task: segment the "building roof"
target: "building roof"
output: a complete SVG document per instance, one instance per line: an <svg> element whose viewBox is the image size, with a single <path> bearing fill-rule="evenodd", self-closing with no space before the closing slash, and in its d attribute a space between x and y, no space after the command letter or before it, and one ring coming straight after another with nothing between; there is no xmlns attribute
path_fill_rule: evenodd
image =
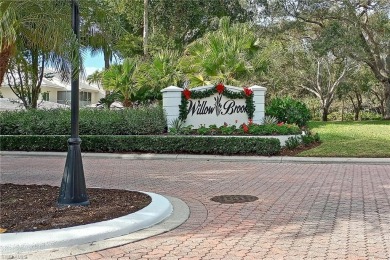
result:
<svg viewBox="0 0 390 260"><path fill-rule="evenodd" d="M41 87L53 88L64 91L71 91L71 82L69 82L61 81L61 78L59 74L50 70L46 69L42 81ZM79 87L80 91L97 92L99 92L104 93L103 89L99 88L96 84L90 84L84 80L80 79L79 83ZM4 81L1 86L2 87L9 87L8 82L5 75Z"/></svg>

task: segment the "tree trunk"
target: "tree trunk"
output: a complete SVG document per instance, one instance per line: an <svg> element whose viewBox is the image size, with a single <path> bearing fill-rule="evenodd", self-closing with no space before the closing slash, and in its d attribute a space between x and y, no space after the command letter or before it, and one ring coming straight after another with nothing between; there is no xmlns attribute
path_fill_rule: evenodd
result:
<svg viewBox="0 0 390 260"><path fill-rule="evenodd" d="M322 121L327 122L328 120L329 108L327 107L323 107L322 110Z"/></svg>
<svg viewBox="0 0 390 260"><path fill-rule="evenodd" d="M7 70L8 65L12 52L13 47L10 45L6 46L2 45L4 46L1 46L0 57L0 87L3 82L4 77Z"/></svg>
<svg viewBox="0 0 390 260"><path fill-rule="evenodd" d="M359 110L359 108L355 108L354 111L354 121L359 121L360 108Z"/></svg>
<svg viewBox="0 0 390 260"><path fill-rule="evenodd" d="M103 56L104 54L104 66L106 70L110 68L110 53L108 51L104 51Z"/></svg>
<svg viewBox="0 0 390 260"><path fill-rule="evenodd" d="M144 20L143 37L143 46L144 56L147 56L148 52L148 38L149 34L148 13L148 0L144 0Z"/></svg>
<svg viewBox="0 0 390 260"><path fill-rule="evenodd" d="M388 79L388 80L384 82L384 86L385 90L384 92L385 100L385 110L384 119L389 120L390 120L390 79Z"/></svg>
<svg viewBox="0 0 390 260"><path fill-rule="evenodd" d="M123 106L127 108L131 107L132 103L131 102L128 98L125 98L123 101Z"/></svg>
<svg viewBox="0 0 390 260"><path fill-rule="evenodd" d="M354 91L356 98L356 103L355 103L352 95L348 95L348 96L350 99L353 106L354 114L354 119L355 121L359 121L359 117L362 105L362 99L361 94L355 91Z"/></svg>
<svg viewBox="0 0 390 260"><path fill-rule="evenodd" d="M109 50L104 48L103 50L104 62L104 66L105 70L108 70L110 67L110 60L111 54ZM110 95L110 91L106 90L105 92L105 96L106 98Z"/></svg>
<svg viewBox="0 0 390 260"><path fill-rule="evenodd" d="M380 109L381 115L384 119L385 117L385 104L384 100L380 100Z"/></svg>
<svg viewBox="0 0 390 260"><path fill-rule="evenodd" d="M39 57L38 50L34 49L31 53L32 59L32 72L31 91L31 103L30 105L32 109L36 109L38 104L37 101L39 97L40 91L40 86L38 82L38 76L39 70L38 66L39 62L38 61Z"/></svg>

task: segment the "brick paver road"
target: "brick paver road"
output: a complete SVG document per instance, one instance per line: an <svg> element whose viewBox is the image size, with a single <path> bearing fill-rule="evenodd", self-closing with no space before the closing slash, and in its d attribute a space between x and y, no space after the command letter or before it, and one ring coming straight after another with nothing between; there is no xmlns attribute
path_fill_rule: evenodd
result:
<svg viewBox="0 0 390 260"><path fill-rule="evenodd" d="M231 162L179 160L136 160L84 158L84 168L88 187L121 188L154 192L179 198L189 204L191 215L187 222L173 231L137 242L114 248L65 259L390 259L390 165L312 164L285 164L250 162ZM25 184L32 183L60 185L65 160L61 158L28 157L18 158L3 156L1 160L1 181ZM225 194L243 194L257 196L258 200L254 202L238 204L221 204L211 201L211 197Z"/></svg>

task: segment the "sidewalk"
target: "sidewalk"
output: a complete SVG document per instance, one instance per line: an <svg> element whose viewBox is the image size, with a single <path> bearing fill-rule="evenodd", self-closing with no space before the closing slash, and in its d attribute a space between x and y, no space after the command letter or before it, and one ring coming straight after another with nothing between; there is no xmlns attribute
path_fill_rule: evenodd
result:
<svg viewBox="0 0 390 260"><path fill-rule="evenodd" d="M186 203L190 210L190 217L184 224L169 232L139 241L112 248L75 256L69 247L69 256L62 259L390 259L390 159L385 159L291 158L218 156L138 155L83 154L83 163L87 186L96 187L141 190L178 198ZM65 153L2 153L1 160L1 182L49 184L59 186L65 162ZM209 200L215 196L232 194L257 196L258 200L246 203L222 204Z"/></svg>
<svg viewBox="0 0 390 260"><path fill-rule="evenodd" d="M212 155L173 154L153 154L149 153L145 154L129 154L107 153L82 153L83 158L107 158L120 159L143 160L199 160L233 162L248 162L250 161L266 163L307 163L330 164L365 164L382 165L380 164L389 165L390 163L390 158L360 158L344 157L346 158L338 157L300 157L278 156L234 156ZM0 151L0 156L34 156L57 157L66 157L67 152L38 152Z"/></svg>

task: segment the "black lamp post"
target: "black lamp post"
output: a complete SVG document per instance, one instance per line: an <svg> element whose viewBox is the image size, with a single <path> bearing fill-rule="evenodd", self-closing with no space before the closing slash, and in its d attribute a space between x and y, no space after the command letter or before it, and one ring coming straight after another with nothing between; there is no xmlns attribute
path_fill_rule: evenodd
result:
<svg viewBox="0 0 390 260"><path fill-rule="evenodd" d="M73 206L82 205L84 206L89 205L89 202L87 194L80 147L81 140L79 137L79 59L77 63L78 68L72 67L71 94L71 137L68 141L68 150L66 162L58 200L58 206ZM78 41L79 41L79 26L80 22L79 11L77 0L71 0L72 10L72 29ZM79 57L78 53L74 53L75 57Z"/></svg>

